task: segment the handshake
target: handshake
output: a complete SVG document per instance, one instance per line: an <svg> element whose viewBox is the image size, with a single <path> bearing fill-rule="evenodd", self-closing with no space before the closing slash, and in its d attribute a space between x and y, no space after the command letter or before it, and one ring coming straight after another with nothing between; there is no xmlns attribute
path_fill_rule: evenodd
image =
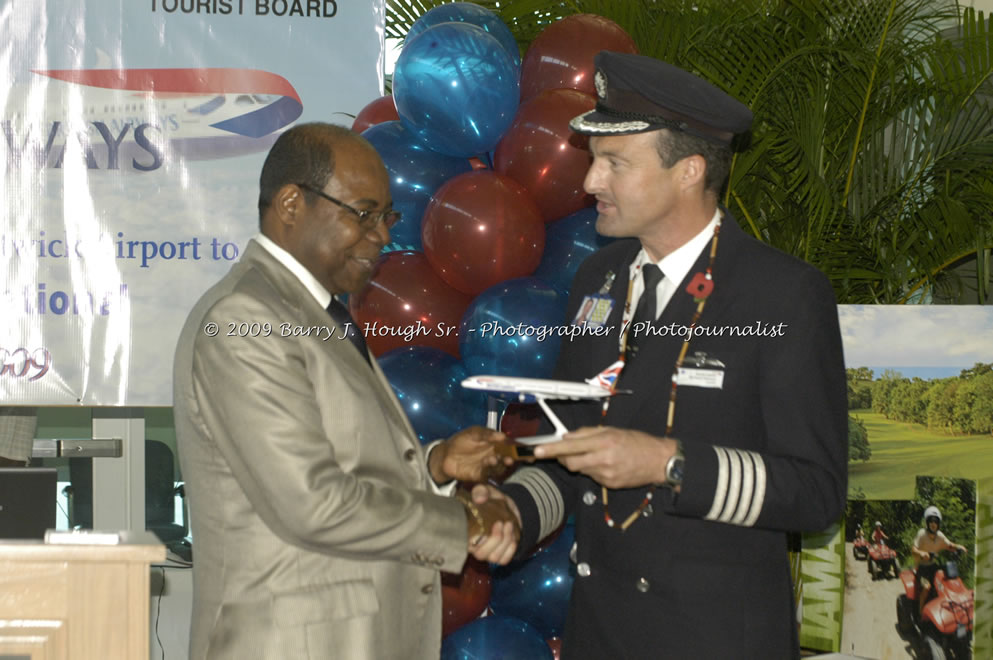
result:
<svg viewBox="0 0 993 660"><path fill-rule="evenodd" d="M516 551L520 536L520 516L515 504L498 490L490 486L479 484L470 491L461 489L456 492L456 498L460 500L465 508L468 526L468 549L471 555L478 560L505 565L510 562Z"/></svg>
<svg viewBox="0 0 993 660"><path fill-rule="evenodd" d="M512 445L505 434L474 425L459 432L435 447L428 457L428 467L434 481L440 484L452 480L477 484L471 491L462 489L455 493L464 506L468 524L468 552L478 560L507 565L514 555L520 538L520 516L513 502L497 489L483 482L500 477L514 464L516 457L507 452Z"/></svg>

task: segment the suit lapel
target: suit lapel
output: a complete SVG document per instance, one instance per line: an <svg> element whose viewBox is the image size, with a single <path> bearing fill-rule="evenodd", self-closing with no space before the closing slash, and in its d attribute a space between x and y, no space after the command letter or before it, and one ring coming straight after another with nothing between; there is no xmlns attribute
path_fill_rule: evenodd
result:
<svg viewBox="0 0 993 660"><path fill-rule="evenodd" d="M317 302L310 293L296 277L268 252L254 241L250 242L244 254L246 259L262 270L287 305L295 310L300 324L304 327L326 327L334 334L327 342L315 337L315 342L319 342L324 350L338 366L345 370L349 379L366 382L375 394L380 408L395 425L403 429L407 438L413 438L416 445L416 436L405 413L396 398L385 376L374 359L372 368L344 336L344 331L327 312Z"/></svg>
<svg viewBox="0 0 993 660"><path fill-rule="evenodd" d="M731 274L737 271L735 264L740 257L740 246L746 236L729 212L725 210L712 274L714 285L713 293L708 299L701 323L720 317L727 306L734 301L736 296L731 293L736 290L738 284ZM702 253L689 277L696 272L704 272L708 264L709 256L709 243L707 249ZM683 283L684 294L689 281ZM692 295L685 294L687 298L692 299Z"/></svg>
<svg viewBox="0 0 993 660"><path fill-rule="evenodd" d="M314 319L334 329L334 338L324 343L325 350L329 352L340 367L349 372L348 378L367 382L375 394L380 410L396 425L403 429L407 437L416 438L416 434L413 430L405 413L397 400L389 383L372 354L368 363L351 342L344 338L344 330L314 301L312 313L317 310ZM361 323L357 330L362 331Z"/></svg>
<svg viewBox="0 0 993 660"><path fill-rule="evenodd" d="M662 406L668 401L669 377L684 343L681 337L667 334L639 344L639 356L626 367L618 388L632 391L611 405L611 418L615 415L629 419L645 405ZM713 324L734 297L727 292L735 287L730 278L737 247L744 235L729 213L725 210L713 270L714 291L708 298L702 315L696 325ZM688 327L697 309L695 298L687 289L696 274L705 272L708 267L711 243L708 241L659 317L655 327L672 326L678 332L680 327ZM689 354L694 350L691 342Z"/></svg>
<svg viewBox="0 0 993 660"><path fill-rule="evenodd" d="M619 334L623 329L623 317L629 285L629 267L640 249L640 244L635 241L629 250L624 251L622 260L617 263L607 272L602 273L600 280L594 283L596 288L589 292L596 295L611 271L615 276L608 294L613 302L613 306L607 320L606 326L619 329L615 332L609 333L610 341L598 341L593 344L594 358L592 362L595 368L603 369L617 360L619 355ZM593 377L594 373L583 375L583 378Z"/></svg>
<svg viewBox="0 0 993 660"><path fill-rule="evenodd" d="M417 438L417 434L410 423L409 419L395 395L390 384L378 364L377 360L373 357L371 361L374 373L381 386L378 391L380 398L384 410L392 411L392 416L395 422L403 427L408 438ZM414 442L414 446L419 446L420 442Z"/></svg>

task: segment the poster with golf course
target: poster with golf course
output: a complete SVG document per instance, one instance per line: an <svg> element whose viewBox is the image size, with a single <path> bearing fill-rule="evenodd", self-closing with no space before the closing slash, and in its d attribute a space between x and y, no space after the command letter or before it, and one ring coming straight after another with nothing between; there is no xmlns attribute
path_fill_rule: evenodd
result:
<svg viewBox="0 0 993 660"><path fill-rule="evenodd" d="M839 309L848 377L849 401L849 498L909 499L913 496L918 475L957 477L993 483L993 460L989 459L993 441L993 306L877 306L841 305Z"/></svg>
<svg viewBox="0 0 993 660"><path fill-rule="evenodd" d="M804 535L798 588L803 646L875 659L993 657L993 471L993 308L985 306L890 305L839 305L839 313L846 363L849 405L849 503L844 523L819 535ZM934 560L944 568L949 559L965 566L958 579L973 610L964 627L951 615L964 616L958 605L940 606L954 635L938 635L927 619L910 621L898 618L899 596L907 594L902 574L914 566L911 549L916 533L925 525L923 511L934 503L947 509L945 529L950 539L968 548L967 558L939 556ZM877 519L890 539L870 557L868 550ZM967 636L973 649L966 653L960 635ZM866 541L855 542L859 526Z"/></svg>
<svg viewBox="0 0 993 660"><path fill-rule="evenodd" d="M867 658L943 658L988 657L993 609L989 589L989 513L983 506L993 487L993 307L976 306L877 306L839 305L845 353L849 401L849 502L844 528L846 567L840 652ZM912 547L920 531L935 526L950 543L965 547L965 554L950 550L934 554L933 563L939 571L926 592L916 579ZM928 525L924 514L939 512L940 523Z"/></svg>

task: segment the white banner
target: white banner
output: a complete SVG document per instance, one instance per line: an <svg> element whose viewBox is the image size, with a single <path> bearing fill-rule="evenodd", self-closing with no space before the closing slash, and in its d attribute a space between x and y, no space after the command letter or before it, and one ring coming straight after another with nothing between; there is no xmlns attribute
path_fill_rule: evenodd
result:
<svg viewBox="0 0 993 660"><path fill-rule="evenodd" d="M11 405L171 405L171 363L178 332L194 301L231 266L258 227L258 176L267 150L279 133L295 123L320 120L350 126L353 115L382 92L385 0L34 0L0 0L0 67L6 78L0 89L0 174L3 194L0 230L0 394L0 402Z"/></svg>

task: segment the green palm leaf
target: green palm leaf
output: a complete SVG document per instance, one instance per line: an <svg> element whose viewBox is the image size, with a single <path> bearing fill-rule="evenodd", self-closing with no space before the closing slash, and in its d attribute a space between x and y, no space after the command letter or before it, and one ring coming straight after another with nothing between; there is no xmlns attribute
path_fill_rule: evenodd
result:
<svg viewBox="0 0 993 660"><path fill-rule="evenodd" d="M700 74L750 106L756 114L749 148L735 156L725 202L755 237L816 264L832 279L841 302L890 303L930 300L961 288L954 269L964 260L975 261L973 288L982 294L989 290L988 256L993 237L993 38L984 16L948 0L700 0L691 3L677 0L477 0L498 13L514 33L523 49L552 21L576 13L594 13L614 20L632 36L641 51ZM387 33L400 38L419 15L441 2L388 0Z"/></svg>

